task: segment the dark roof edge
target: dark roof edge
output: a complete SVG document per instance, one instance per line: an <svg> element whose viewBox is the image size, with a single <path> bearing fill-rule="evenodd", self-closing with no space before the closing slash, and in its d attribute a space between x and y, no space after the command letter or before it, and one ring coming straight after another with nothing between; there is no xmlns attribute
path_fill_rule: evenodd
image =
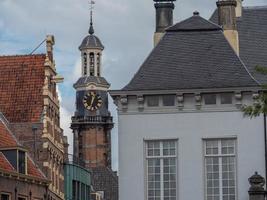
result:
<svg viewBox="0 0 267 200"><path fill-rule="evenodd" d="M39 54L23 54L9 55L0 55L0 58L9 57L32 57L30 56L34 57L37 56L35 57L39 56L43 56L42 57L47 55L45 53L41 53Z"/></svg>
<svg viewBox="0 0 267 200"><path fill-rule="evenodd" d="M208 29L186 29L172 30L166 30L166 32L198 32L213 31L222 31L222 29L220 28L212 28Z"/></svg>
<svg viewBox="0 0 267 200"><path fill-rule="evenodd" d="M243 9L248 10L256 10L257 9L258 10L263 9L267 9L267 5L265 6L243 6Z"/></svg>
<svg viewBox="0 0 267 200"><path fill-rule="evenodd" d="M155 49L158 48L158 47L162 40L165 36L164 34L163 36L155 47L153 48L152 49L148 55L142 63L137 71L131 79L126 86L125 86L120 90L125 90L125 88L127 88L134 79L135 77L140 71L142 67L150 57Z"/></svg>

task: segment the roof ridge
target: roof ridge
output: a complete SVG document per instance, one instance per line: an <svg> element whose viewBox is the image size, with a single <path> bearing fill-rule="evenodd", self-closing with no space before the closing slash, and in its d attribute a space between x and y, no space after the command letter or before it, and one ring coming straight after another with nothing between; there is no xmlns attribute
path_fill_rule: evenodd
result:
<svg viewBox="0 0 267 200"><path fill-rule="evenodd" d="M242 8L246 10L259 9L267 9L267 5L263 5L265 6L245 6Z"/></svg>
<svg viewBox="0 0 267 200"><path fill-rule="evenodd" d="M194 15L179 22L178 22L174 25L166 29L166 32L186 32L203 31L213 31L222 30L222 27L199 15L198 13L196 16L194 12Z"/></svg>
<svg viewBox="0 0 267 200"><path fill-rule="evenodd" d="M42 53L38 54L23 54L9 55L0 55L0 58L3 58L8 57L6 58L13 57L29 57L42 56L46 56L46 54L45 53Z"/></svg>

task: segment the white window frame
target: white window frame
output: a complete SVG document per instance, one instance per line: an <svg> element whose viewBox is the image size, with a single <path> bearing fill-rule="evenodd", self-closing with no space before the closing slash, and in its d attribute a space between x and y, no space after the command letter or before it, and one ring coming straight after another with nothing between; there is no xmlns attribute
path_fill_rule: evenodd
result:
<svg viewBox="0 0 267 200"><path fill-rule="evenodd" d="M144 181L145 187L145 199L148 200L148 161L149 159L158 158L160 159L160 185L161 195L160 200L164 200L164 189L163 184L164 166L163 159L166 158L175 158L175 175L176 181L175 179L176 185L176 200L178 199L178 139L172 139L150 139L144 140L144 161L145 179L145 183ZM160 142L160 155L158 156L148 156L148 152L147 149L148 142ZM171 155L165 156L163 154L163 142L165 141L171 141L175 142L175 155Z"/></svg>
<svg viewBox="0 0 267 200"><path fill-rule="evenodd" d="M222 158L225 157L234 157L235 159L235 164L234 168L235 176L235 200L239 199L238 198L238 195L237 190L238 192L237 179L237 156L238 158L237 151L237 138L235 137L227 137L225 138L203 138L203 158L204 176L204 199L207 200L207 177L206 162L206 158L211 157L218 157L219 159L219 188L220 200L223 200L222 183ZM227 155L221 154L222 141L224 140L233 140L234 142L234 153L232 154L225 154ZM218 154L216 155L207 155L206 152L207 141L218 141Z"/></svg>

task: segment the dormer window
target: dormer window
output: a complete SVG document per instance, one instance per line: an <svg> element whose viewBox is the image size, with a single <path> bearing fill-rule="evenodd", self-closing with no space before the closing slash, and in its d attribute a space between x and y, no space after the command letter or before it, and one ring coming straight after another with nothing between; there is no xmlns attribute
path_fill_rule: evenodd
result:
<svg viewBox="0 0 267 200"><path fill-rule="evenodd" d="M95 59L94 61L95 57L94 59L94 53L90 53L90 76L94 76L95 72L93 71L95 71L94 69L95 63Z"/></svg>
<svg viewBox="0 0 267 200"><path fill-rule="evenodd" d="M26 153L23 151L18 151L18 172L21 173L26 174Z"/></svg>
<svg viewBox="0 0 267 200"><path fill-rule="evenodd" d="M84 70L84 74L86 77L87 73L87 54L85 53L84 52L83 57Z"/></svg>
<svg viewBox="0 0 267 200"><path fill-rule="evenodd" d="M7 150L2 150L2 152L13 167L19 173L26 174L26 161L27 163L26 156L26 152L20 149L9 149Z"/></svg>

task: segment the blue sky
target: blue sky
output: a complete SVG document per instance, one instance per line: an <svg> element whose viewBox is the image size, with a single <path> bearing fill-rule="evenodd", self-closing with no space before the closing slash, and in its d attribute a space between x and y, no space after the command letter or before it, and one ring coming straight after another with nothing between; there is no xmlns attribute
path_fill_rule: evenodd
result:
<svg viewBox="0 0 267 200"><path fill-rule="evenodd" d="M0 55L28 54L43 40L47 34L51 34L55 35L56 42L55 49L55 59L58 73L65 77L64 83L59 86L61 101L61 124L65 134L69 136L69 143L72 144L72 134L69 128L70 122L70 118L74 111L75 91L72 86L80 75L80 54L78 47L83 39L87 34L89 23L89 0L0 0ZM95 33L101 40L105 47L103 58L103 74L111 84L111 89L119 89L126 85L142 63L153 47L153 37L155 18L155 12L152 0L95 0L94 23ZM175 23L191 16L194 11L198 10L202 16L208 19L216 7L216 0L179 0L175 3L174 20ZM112 133L112 141L113 167L116 171L118 167L117 123ZM267 0L244 0L244 6L258 6L267 5ZM111 100L110 103L110 108L114 117L114 121L117 122L116 109ZM44 44L35 53L41 53L45 51Z"/></svg>

